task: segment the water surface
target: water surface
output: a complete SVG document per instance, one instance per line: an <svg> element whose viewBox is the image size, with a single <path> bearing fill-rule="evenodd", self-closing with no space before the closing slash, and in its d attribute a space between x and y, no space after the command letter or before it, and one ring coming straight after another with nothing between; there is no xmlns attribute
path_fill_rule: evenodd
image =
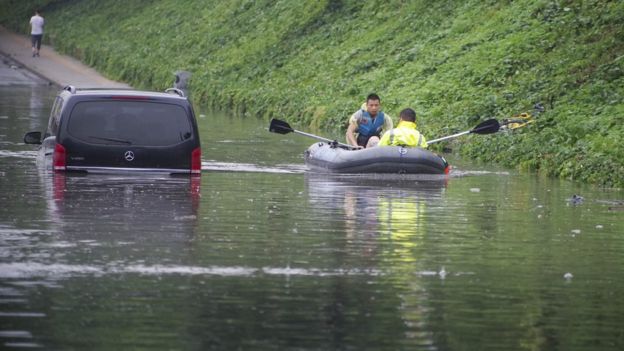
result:
<svg viewBox="0 0 624 351"><path fill-rule="evenodd" d="M203 171L201 178L46 174L37 170L34 148L21 142L24 131L44 129L55 90L44 85L0 86L0 345L5 349L187 349L504 350L621 350L624 346L624 302L619 298L624 288L623 191L564 182L449 158L454 167L450 177L380 176L335 176L306 172L301 153L313 140L297 135L269 134L267 121L197 110L202 137ZM583 202L569 202L574 193L583 196Z"/></svg>

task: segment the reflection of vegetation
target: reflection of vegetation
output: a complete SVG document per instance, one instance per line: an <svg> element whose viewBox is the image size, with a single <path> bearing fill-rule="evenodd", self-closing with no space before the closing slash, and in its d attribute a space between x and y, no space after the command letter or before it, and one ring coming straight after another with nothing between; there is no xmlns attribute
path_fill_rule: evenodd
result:
<svg viewBox="0 0 624 351"><path fill-rule="evenodd" d="M612 279L620 275L621 256L613 253L624 249L624 244L612 235L624 231L624 224L606 210L606 205L586 204L582 207L567 206L565 200L573 191L568 184L540 179L519 183L511 179L509 185L499 179L495 181L467 178L452 183L442 206L448 209L433 222L426 222L425 232L439 241L426 240L422 259L431 266L445 265L448 277L443 281L425 280L423 284L431 298L425 301L430 329L445 331L435 335L436 345L443 349L461 349L468 344L473 349L525 350L529 349L618 349L612 342L621 339L619 330L622 306L613 307L610 296L622 287ZM563 275L571 271L578 280L566 281ZM597 229L596 224L609 223L610 230ZM469 190L488 184L478 193ZM575 236L571 231L578 228L583 234Z"/></svg>
<svg viewBox="0 0 624 351"><path fill-rule="evenodd" d="M619 141L623 136L624 55L624 2L604 0L538 1L392 1L384 3L347 0L295 1L185 1L183 5L173 0L145 1L36 1L6 0L0 6L0 22L24 33L30 9L43 3L48 25L45 39L63 52L72 54L111 76L139 87L160 89L171 84L174 70L185 69L194 72L192 91L197 101L251 115L268 116L295 115L301 125L334 129L343 125L346 117L368 92L377 91L383 96L386 110L393 115L408 104L419 111L421 128L428 135L441 135L472 126L480 117L505 117L528 110L538 101L548 108L537 123L514 135L503 135L493 138L477 138L461 149L465 154L527 169L539 169L549 174L593 182L624 185L624 148Z"/></svg>
<svg viewBox="0 0 624 351"><path fill-rule="evenodd" d="M308 175L309 194L316 203L331 203L346 216L345 233L349 238L347 252L375 265L385 273L376 280L374 287L393 287L384 298L386 303L378 309L394 308L400 320L403 340L431 343L440 349L489 349L514 350L537 349L591 349L591 342L597 342L596 332L609 341L618 340L618 328L621 324L620 307L614 309L608 298L622 285L612 280L619 275L620 257L613 253L623 249L620 243L613 243L613 235L624 228L602 205L576 208L567 206L564 199L573 191L568 184L537 179L519 184L492 176L452 179L448 187L419 191L417 186L380 187L381 181L363 184L354 179L340 182L316 181ZM584 279L567 283L563 276L569 270ZM596 229L595 224L611 223L609 234ZM573 237L570 231L579 227L585 237ZM609 255L604 263L601 253L608 247ZM375 225L367 220L376 209Z"/></svg>

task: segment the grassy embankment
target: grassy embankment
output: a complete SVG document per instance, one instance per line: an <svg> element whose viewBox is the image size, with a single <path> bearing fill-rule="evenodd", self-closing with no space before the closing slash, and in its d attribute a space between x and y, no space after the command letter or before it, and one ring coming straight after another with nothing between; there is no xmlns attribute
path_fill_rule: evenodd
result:
<svg viewBox="0 0 624 351"><path fill-rule="evenodd" d="M419 129L432 138L468 129L488 117L504 118L522 112L532 112L533 104L540 102L547 108L535 123L514 132L486 136L463 137L451 143L455 151L467 156L560 177L611 186L624 187L624 43L624 2L600 0L438 1L390 1L378 7L375 1L334 0L314 1L233 0L229 1L190 1L160 0L148 1L94 0L72 1L47 0L35 1L6 0L0 4L0 21L9 28L26 33L31 9L40 5L48 22L45 41L63 52L77 57L111 77L142 88L159 89L171 85L174 70L184 69L193 72L192 91L195 102L263 118L276 117L286 119L302 128L321 129L339 136L346 120L369 92L380 93L385 110L395 117L400 109L411 105L419 115Z"/></svg>

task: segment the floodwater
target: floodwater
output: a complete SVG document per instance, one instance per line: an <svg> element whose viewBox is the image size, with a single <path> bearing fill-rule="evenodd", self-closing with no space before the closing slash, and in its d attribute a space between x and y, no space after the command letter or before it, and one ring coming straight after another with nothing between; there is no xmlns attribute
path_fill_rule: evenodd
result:
<svg viewBox="0 0 624 351"><path fill-rule="evenodd" d="M422 179L410 176L333 176L306 172L301 152L314 140L301 136L270 134L267 121L198 111L203 145L203 174L200 178L46 174L38 171L34 147L22 143L23 132L44 129L55 89L34 81L0 85L0 349L107 350L231 350L619 350L624 349L624 192L539 177L449 158L454 167L449 178ZM584 197L582 201L569 201L574 194Z"/></svg>

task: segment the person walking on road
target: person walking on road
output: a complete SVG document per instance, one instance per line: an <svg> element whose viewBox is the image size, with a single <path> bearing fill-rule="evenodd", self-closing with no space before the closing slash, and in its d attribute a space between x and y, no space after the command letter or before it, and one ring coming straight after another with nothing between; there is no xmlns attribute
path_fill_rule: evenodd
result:
<svg viewBox="0 0 624 351"><path fill-rule="evenodd" d="M33 57L40 56L39 53L41 45L43 34L44 22L45 24L44 18L41 16L39 11L35 9L35 14L31 17L30 21L31 29L32 55Z"/></svg>

